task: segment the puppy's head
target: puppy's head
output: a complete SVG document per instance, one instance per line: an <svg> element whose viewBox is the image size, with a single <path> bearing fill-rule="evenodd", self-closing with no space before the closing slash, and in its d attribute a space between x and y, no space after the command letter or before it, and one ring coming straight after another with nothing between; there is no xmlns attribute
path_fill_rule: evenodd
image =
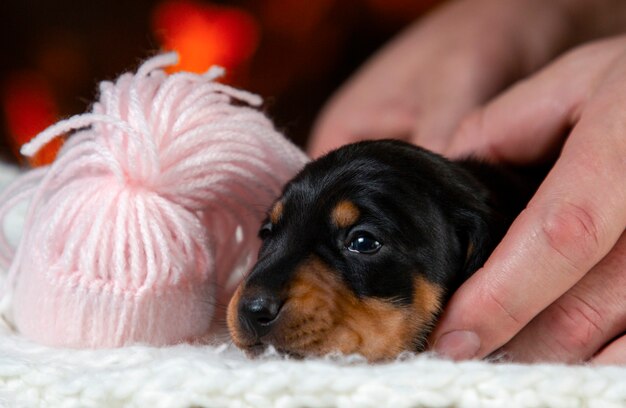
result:
<svg viewBox="0 0 626 408"><path fill-rule="evenodd" d="M228 310L229 329L236 345L253 355L270 344L280 351L299 356L320 355L332 352L359 353L371 360L392 358L404 350L419 351L423 349L426 337L450 291L471 273L482 259L487 237L486 219L489 215L486 194L476 182L457 165L426 151L400 142L379 141L358 143L341 148L311 163L285 187L283 194L273 205L260 232L263 242L257 263L235 293Z"/></svg>

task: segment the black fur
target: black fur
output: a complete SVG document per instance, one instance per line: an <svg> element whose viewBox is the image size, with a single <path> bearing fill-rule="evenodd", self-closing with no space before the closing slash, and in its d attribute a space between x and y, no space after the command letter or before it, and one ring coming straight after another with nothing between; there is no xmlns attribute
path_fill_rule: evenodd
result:
<svg viewBox="0 0 626 408"><path fill-rule="evenodd" d="M360 142L342 147L310 163L285 186L281 201L283 205L282 217L274 224L267 220L260 233L263 240L258 262L244 283L248 291L237 310L249 315L238 319L248 320L241 329L257 340L265 335L259 331L271 330L269 322L277 315L297 267L306 259L314 256L332 269L358 298L370 297L385 300L401 307L413 303L415 276L419 274L443 290L444 302L455 289L482 265L534 192L541 178L535 173L524 174L516 169L497 167L474 160L451 161L418 147L399 141L384 140ZM329 216L341 200L348 200L358 207L360 216L357 223L349 228L338 228ZM377 252L368 254L351 252L348 247L353 238L363 232L383 244ZM416 350L422 347L425 333L418 333L415 340ZM255 288L260 288L264 296L257 297ZM253 303L263 300L263 308ZM251 320L257 329L249 330Z"/></svg>
<svg viewBox="0 0 626 408"><path fill-rule="evenodd" d="M535 190L537 178L521 176L513 171L472 160L453 162L423 149L400 141L384 140L360 142L342 147L309 164L285 187L282 199L285 216L265 237L258 264L250 279L263 279L263 285L280 289L289 279L289 272L305 256L313 253L341 272L342 277L358 296L369 296L391 299L398 302L412 302L411 285L413 274L422 272L430 281L445 287L448 294L481 266ZM361 255L346 251L345 245L351 232L334 228L327 220L333 207L344 198L356 203L363 213L357 229L368 231L384 244L376 255ZM285 271L285 273L262 273L266 269Z"/></svg>

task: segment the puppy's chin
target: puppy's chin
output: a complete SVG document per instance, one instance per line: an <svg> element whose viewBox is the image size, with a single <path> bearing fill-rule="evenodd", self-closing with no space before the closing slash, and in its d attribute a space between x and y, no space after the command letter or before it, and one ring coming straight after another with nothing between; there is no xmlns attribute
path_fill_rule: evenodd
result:
<svg viewBox="0 0 626 408"><path fill-rule="evenodd" d="M362 350L357 347L343 350L332 347L327 348L305 349L286 347L277 347L271 344L267 345L262 343L258 343L244 347L240 347L247 357L253 359L268 356L280 355L291 359L300 360L307 358L323 358L327 357L336 358L341 358L347 356L359 356L371 363L379 363L394 360L404 353L409 352L416 352L423 351L423 346L426 341L420 340L420 346L417 346L412 350L406 347L399 347L395 349L389 348L384 353L372 354L366 350Z"/></svg>
<svg viewBox="0 0 626 408"><path fill-rule="evenodd" d="M258 357L267 351L267 347L265 344L258 342L260 343L256 343L249 345L245 346L241 345L237 345L246 355L246 356L250 358L254 358Z"/></svg>

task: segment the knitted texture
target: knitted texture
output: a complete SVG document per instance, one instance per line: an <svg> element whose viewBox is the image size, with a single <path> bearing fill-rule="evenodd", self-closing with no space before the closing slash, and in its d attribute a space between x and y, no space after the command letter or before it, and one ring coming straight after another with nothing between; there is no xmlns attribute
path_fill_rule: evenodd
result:
<svg viewBox="0 0 626 408"><path fill-rule="evenodd" d="M626 406L626 367L495 364L480 362L456 363L423 355L385 364L369 365L355 358L330 359L290 360L271 355L260 359L249 360L238 350L229 346L202 346L182 345L166 347L133 346L115 349L87 350L52 348L36 344L19 336L0 316L0 408L135 408L185 408L340 407L353 408L460 407L464 408L489 407L526 408L549 407L574 408L609 408ZM18 242L26 211L22 205L4 217L5 230L11 242ZM18 171L0 163L0 186L16 177ZM0 285L6 278L6 272L0 269Z"/></svg>
<svg viewBox="0 0 626 408"><path fill-rule="evenodd" d="M101 82L99 99L90 112L56 123L22 148L22 154L32 155L53 138L75 130L51 166L30 171L5 190L1 198L0 219L20 201L31 200L19 244L16 249L4 238L0 239L0 263L10 269L4 296L13 295L13 319L20 333L43 344L79 347L107 347L143 342L162 346L207 335L218 304L224 305L240 277L252 263L258 249L257 230L266 210L287 180L307 161L305 155L275 130L269 120L255 108L262 102L258 96L215 82L222 70L217 67L202 75L188 73L166 74L161 68L176 62L176 54L164 54L146 61L135 74L125 73L114 82Z"/></svg>
<svg viewBox="0 0 626 408"><path fill-rule="evenodd" d="M235 348L183 345L161 348L138 346L108 350L75 350L51 349L0 332L0 406L15 408L119 408L192 408L336 407L355 408L461 407L466 408L488 407L525 408L551 407L566 408L616 408L626 406L626 367L496 364L481 362L456 363L423 355L391 363L371 365L354 358L290 360L271 355L257 360L248 360Z"/></svg>

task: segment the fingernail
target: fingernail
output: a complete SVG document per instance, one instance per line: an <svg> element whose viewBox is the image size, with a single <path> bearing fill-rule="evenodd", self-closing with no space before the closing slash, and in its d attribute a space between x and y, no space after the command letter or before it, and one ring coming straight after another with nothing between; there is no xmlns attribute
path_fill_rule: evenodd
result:
<svg viewBox="0 0 626 408"><path fill-rule="evenodd" d="M481 345L480 339L475 332L467 331L453 331L444 334L436 340L433 349L437 354L456 360L473 359L477 354Z"/></svg>

